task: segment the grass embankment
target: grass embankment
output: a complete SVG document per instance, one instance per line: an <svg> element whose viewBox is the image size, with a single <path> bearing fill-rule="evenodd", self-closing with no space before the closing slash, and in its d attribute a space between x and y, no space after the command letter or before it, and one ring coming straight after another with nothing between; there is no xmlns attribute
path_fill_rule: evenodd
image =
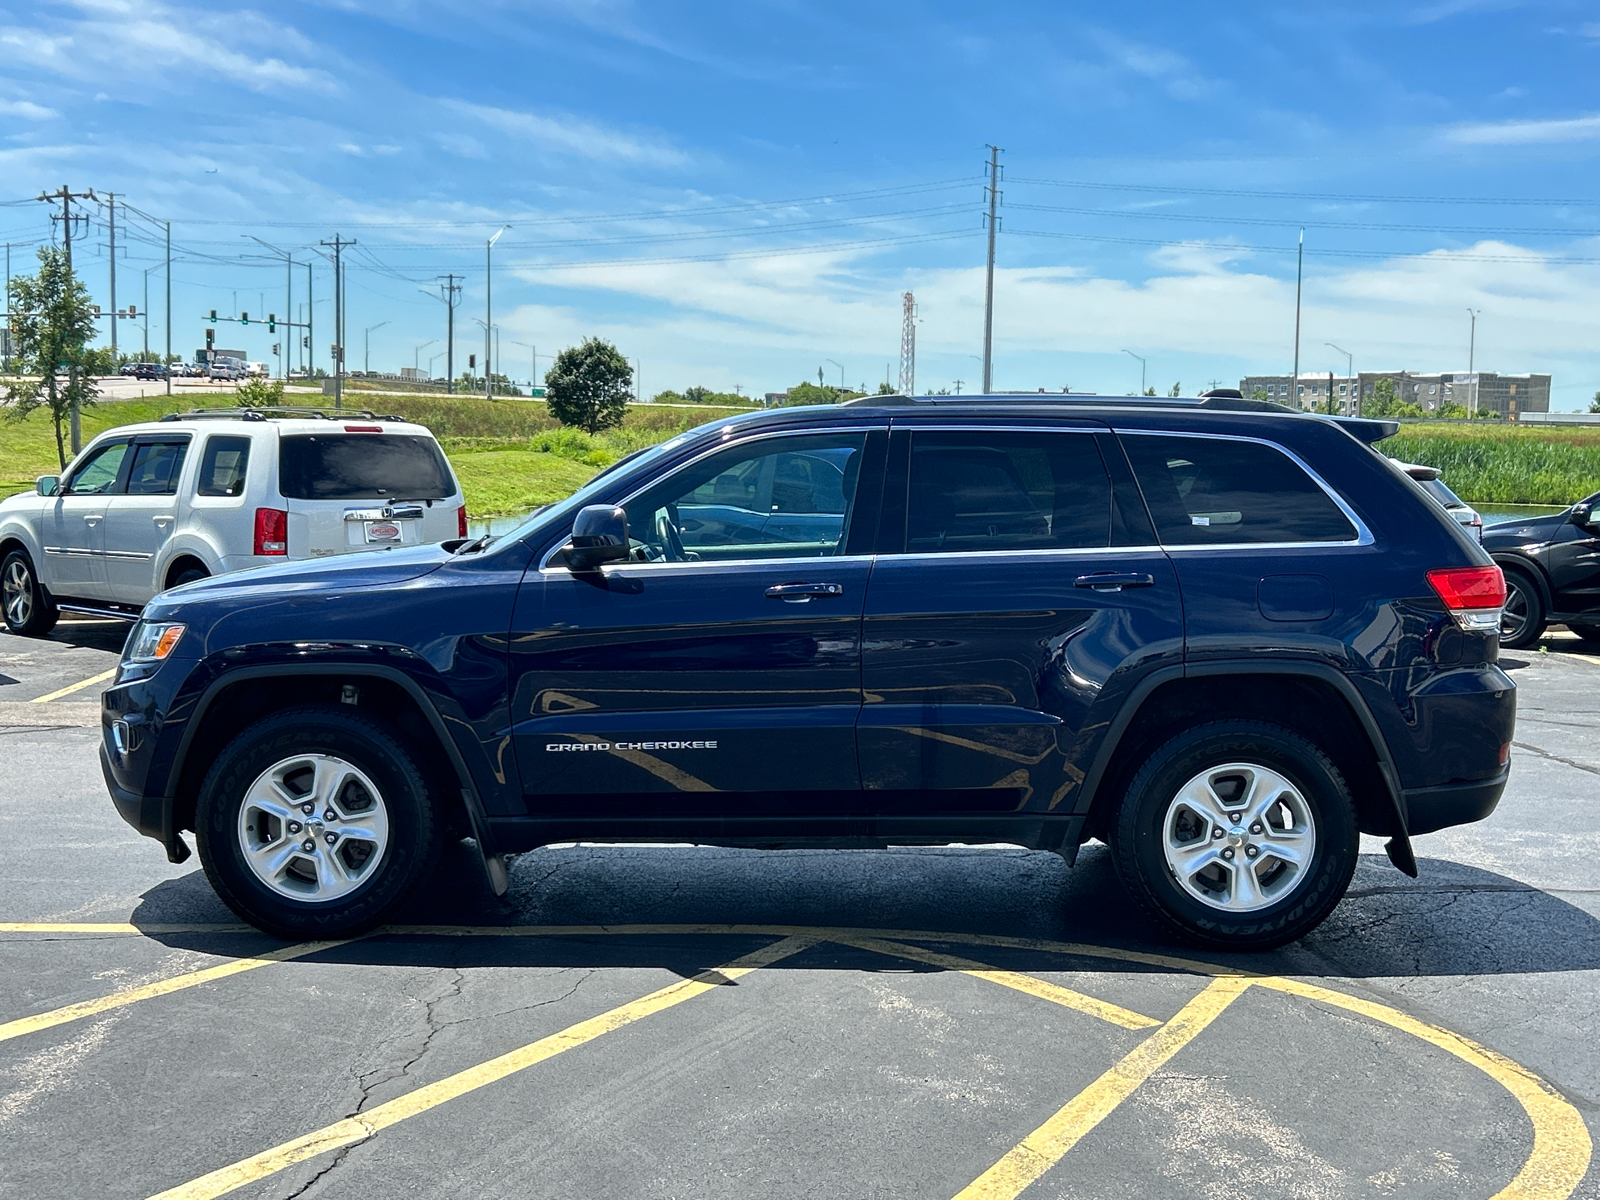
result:
<svg viewBox="0 0 1600 1200"><path fill-rule="evenodd" d="M556 423L542 401L384 396L371 398L372 408L428 426L439 438L461 482L470 516L481 517L515 513L565 497L601 468L625 454L666 439L705 422L740 410L720 408L675 408L631 407L621 427L592 436ZM36 476L58 471L52 425L46 413L38 410L19 423L0 419L0 497L33 488ZM236 401L230 392L99 404L84 411L81 422L84 442L113 426L154 420L167 413L202 407L232 407Z"/></svg>
<svg viewBox="0 0 1600 1200"><path fill-rule="evenodd" d="M1581 427L1538 428L1497 423L1490 425L1407 423L1396 436L1379 443L1380 450L1394 458L1439 468L1451 489L1472 504L1499 503L1568 505L1600 489L1600 429Z"/></svg>

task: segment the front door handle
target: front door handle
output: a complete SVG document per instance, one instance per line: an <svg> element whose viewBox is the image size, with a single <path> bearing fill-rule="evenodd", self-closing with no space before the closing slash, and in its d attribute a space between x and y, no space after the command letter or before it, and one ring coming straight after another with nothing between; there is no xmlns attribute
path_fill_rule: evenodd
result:
<svg viewBox="0 0 1600 1200"><path fill-rule="evenodd" d="M1121 573L1100 572L1080 576L1075 579L1074 586L1080 588L1092 588L1099 591L1119 591L1125 588L1148 587L1153 585L1155 581L1152 575L1143 573Z"/></svg>
<svg viewBox="0 0 1600 1200"><path fill-rule="evenodd" d="M842 585L834 583L787 583L772 585L765 589L765 595L769 598L781 599L787 602L807 602L814 597L835 597L844 594Z"/></svg>

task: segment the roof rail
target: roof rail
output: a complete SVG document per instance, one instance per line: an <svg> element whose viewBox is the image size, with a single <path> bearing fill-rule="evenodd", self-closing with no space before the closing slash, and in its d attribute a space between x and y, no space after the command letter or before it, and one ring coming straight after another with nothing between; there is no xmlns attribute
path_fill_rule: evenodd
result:
<svg viewBox="0 0 1600 1200"><path fill-rule="evenodd" d="M330 410L304 406L262 406L254 407L195 409L185 413L169 413L158 419L164 422L192 419L233 419L251 421L263 421L272 415L311 418L333 421L352 418L371 420L404 422L407 418L394 414L378 414L368 409L346 409Z"/></svg>
<svg viewBox="0 0 1600 1200"><path fill-rule="evenodd" d="M899 393L858 397L841 403L846 407L894 407L911 405L1000 404L1029 404L1119 406L1147 408L1199 408L1211 410L1293 413L1299 411L1271 402L1215 393L1199 398L1156 397L1103 395L1091 393L1016 392L963 395L910 396Z"/></svg>

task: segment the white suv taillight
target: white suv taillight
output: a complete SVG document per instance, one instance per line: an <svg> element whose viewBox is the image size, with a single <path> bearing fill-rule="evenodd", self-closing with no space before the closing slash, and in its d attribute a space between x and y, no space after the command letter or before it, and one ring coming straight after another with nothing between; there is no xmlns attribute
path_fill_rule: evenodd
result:
<svg viewBox="0 0 1600 1200"><path fill-rule="evenodd" d="M1427 580L1461 629L1470 631L1492 632L1499 630L1502 610L1506 597L1506 588L1503 573L1499 567L1490 565L1430 570L1427 574Z"/></svg>
<svg viewBox="0 0 1600 1200"><path fill-rule="evenodd" d="M254 539L254 554L260 556L287 555L287 511L259 507L255 512Z"/></svg>

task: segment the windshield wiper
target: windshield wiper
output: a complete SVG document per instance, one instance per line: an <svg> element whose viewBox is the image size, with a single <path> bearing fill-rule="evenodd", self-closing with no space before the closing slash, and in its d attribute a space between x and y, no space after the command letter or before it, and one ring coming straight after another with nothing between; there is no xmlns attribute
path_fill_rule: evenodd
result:
<svg viewBox="0 0 1600 1200"><path fill-rule="evenodd" d="M485 548L496 539L495 535L484 534L454 551L458 555L462 555L476 552Z"/></svg>

